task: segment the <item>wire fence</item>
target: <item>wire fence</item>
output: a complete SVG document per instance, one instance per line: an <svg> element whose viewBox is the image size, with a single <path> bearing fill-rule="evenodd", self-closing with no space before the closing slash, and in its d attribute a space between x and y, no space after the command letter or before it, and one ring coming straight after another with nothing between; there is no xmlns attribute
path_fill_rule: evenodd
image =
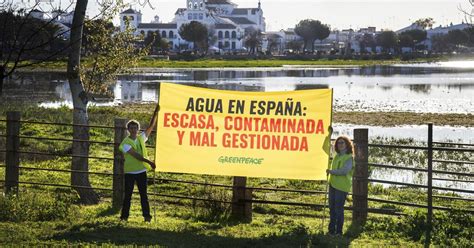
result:
<svg viewBox="0 0 474 248"><path fill-rule="evenodd" d="M111 186L112 181L123 174L117 173L109 166L110 172L90 170L75 170L60 168L45 168L30 166L23 166L19 163L12 165L12 156L20 160L21 155L28 155L58 158L80 158L101 160L107 162L120 163L123 159L115 153L111 156L103 156L79 155L66 152L32 151L36 147L31 147L27 150L21 146L19 140L25 141L29 140L71 143L75 142L99 145L101 149L107 148L111 150L116 149L119 144L117 137L124 136L124 126L80 125L74 124L19 120L0 120L0 122L7 122L7 131L0 131L0 138L5 139L5 147L0 147L0 153L11 155L8 159L5 155L5 164L0 164L0 170L4 171L5 179L0 181L6 193L12 186L27 185L84 189L103 191L107 194L112 193L112 199L117 188L107 187L62 184L39 182L23 181L18 178L18 171L39 171L83 174L107 177ZM465 171L442 170L424 167L416 167L412 165L389 164L369 162L366 167L373 169L384 169L400 171L410 171L414 173L434 174L438 177L430 177L426 184L389 180L368 177L363 180L367 185L378 184L416 189L427 191L428 197L449 201L467 202L468 207L462 211L473 213L472 206L474 189L468 188L443 187L430 185L433 181L472 184L473 171L470 166L474 165L474 161L440 157L431 159L431 163L440 164L460 165L469 168ZM159 183L152 187L164 187L168 185L182 185L186 188L193 186L213 187L231 191L242 190L256 193L252 197L228 200L186 195L158 193L149 193L154 196L184 200L201 201L211 201L220 203L233 204L237 203L282 205L319 208L328 207L324 204L292 201L270 200L258 196L258 191L265 195L265 192L292 193L303 195L327 195L325 190L316 190L249 186L245 185L213 183L162 177L156 179ZM114 130L115 135L114 141L72 139L60 137L43 137L19 134L19 126L31 124L50 126L82 127ZM456 153L468 153L471 158L474 151L474 144L443 142L432 142L432 146L384 144L366 144L367 149L380 149L409 150L415 152L429 153L430 151ZM405 207L425 208L444 211L452 209L448 206L439 206L414 202L398 201L391 199L382 199L380 195L373 192L367 191L364 197L369 204L361 210L371 213L394 215L404 215L398 208L391 209L380 208L380 204ZM9 173L5 172L10 168L15 168L17 177L8 179ZM352 205L345 208L351 210L358 209ZM18 129L18 133L10 133L15 127ZM429 195L431 190L436 190L435 194ZM14 145L8 144L12 139L15 143ZM445 192L457 193L455 195L449 195ZM154 149L154 145L146 147ZM447 178L442 176L450 176L454 178ZM153 178L149 178L150 183Z"/></svg>

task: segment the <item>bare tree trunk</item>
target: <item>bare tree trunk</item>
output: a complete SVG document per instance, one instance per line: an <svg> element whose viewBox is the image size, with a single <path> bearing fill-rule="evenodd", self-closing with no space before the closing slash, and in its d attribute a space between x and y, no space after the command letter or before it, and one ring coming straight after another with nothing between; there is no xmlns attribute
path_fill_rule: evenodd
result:
<svg viewBox="0 0 474 248"><path fill-rule="evenodd" d="M5 74L5 67L2 65L0 65L0 95L1 97L3 93L3 89Z"/></svg>
<svg viewBox="0 0 474 248"><path fill-rule="evenodd" d="M88 99L79 75L82 37L84 22L88 0L81 0L76 3L71 31L70 42L70 49L67 70L67 75L71 91L73 102L73 124L82 126L74 126L73 131L73 138L76 140L89 140L89 128L81 125L88 125L88 116L87 109ZM89 176L85 173L71 172L71 183L78 193L83 204L97 204L99 201L99 196L90 188ZM89 156L89 143L85 142L73 142L73 146L72 151L74 155L85 156ZM84 171L88 171L88 158L78 157L73 157L71 166L72 170Z"/></svg>

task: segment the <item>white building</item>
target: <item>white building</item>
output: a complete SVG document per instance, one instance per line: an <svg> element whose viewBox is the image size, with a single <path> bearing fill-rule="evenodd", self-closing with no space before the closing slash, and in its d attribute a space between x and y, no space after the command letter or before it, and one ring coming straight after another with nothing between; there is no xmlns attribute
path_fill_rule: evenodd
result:
<svg viewBox="0 0 474 248"><path fill-rule="evenodd" d="M60 9L52 11L53 12L48 13L37 9L33 9L30 13L31 17L45 21L49 21L52 20L52 24L56 25L58 28L56 35L58 35L66 39L69 39L70 35L70 31L72 24L74 13L74 11L68 12L66 12Z"/></svg>
<svg viewBox="0 0 474 248"><path fill-rule="evenodd" d="M209 44L224 50L233 51L244 49L244 38L246 33L250 30L256 30L265 31L265 21L259 0L257 8L239 8L236 4L229 0L186 0L186 8L179 8L175 13L174 19L169 23L160 23L158 15L149 23L142 23L142 14L138 11L130 9L120 13L121 31L126 29L126 19L132 28L136 29L136 35L141 34L145 35L150 31L159 31L162 37L169 41L171 50L180 50L186 48L192 48L193 44L181 38L178 31L181 26L192 21L197 21L207 26L210 31L216 36L216 40L215 44Z"/></svg>
<svg viewBox="0 0 474 248"><path fill-rule="evenodd" d="M444 26L440 26L426 30L427 34L427 39L419 44L425 45L427 50L432 50L432 41L433 37L440 35L445 35L449 33L449 31L456 30L464 30L464 29L472 27L472 25L463 22L463 23L453 25L452 22L450 25ZM419 30L423 30L423 28L415 24L412 24L409 26L401 29L395 32L398 34L402 33L406 31L418 29ZM410 51L411 51L411 47L410 49L406 49Z"/></svg>
<svg viewBox="0 0 474 248"><path fill-rule="evenodd" d="M321 41L317 39L314 44L315 51L319 51L326 52L337 51L340 53L346 53L350 51L357 53L361 51L360 41L364 35L372 36L374 41L377 34L376 27L369 27L363 28L357 31L352 29L332 30L327 38ZM277 38L278 42L277 41L278 52L281 53L292 50L289 46L289 42L299 41L303 46L303 38L296 34L293 28L289 28L278 32L267 32L263 41L263 46L264 50L268 49L269 43L267 41L273 37L273 39ZM371 47L365 47L367 52L374 52ZM311 45L307 44L306 50L311 50ZM275 47L272 47L273 53L275 53Z"/></svg>

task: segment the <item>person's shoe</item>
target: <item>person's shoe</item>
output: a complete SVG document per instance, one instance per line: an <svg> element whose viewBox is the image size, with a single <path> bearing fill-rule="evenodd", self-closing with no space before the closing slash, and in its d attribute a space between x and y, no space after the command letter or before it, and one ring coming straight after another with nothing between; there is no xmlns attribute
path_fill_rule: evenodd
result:
<svg viewBox="0 0 474 248"><path fill-rule="evenodd" d="M146 216L148 217L144 217L144 221L147 222L151 222L152 218L151 216Z"/></svg>

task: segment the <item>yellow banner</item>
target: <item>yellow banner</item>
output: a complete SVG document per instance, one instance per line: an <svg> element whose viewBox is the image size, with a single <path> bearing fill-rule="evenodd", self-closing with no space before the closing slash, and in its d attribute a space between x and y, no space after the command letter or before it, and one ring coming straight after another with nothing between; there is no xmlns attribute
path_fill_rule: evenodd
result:
<svg viewBox="0 0 474 248"><path fill-rule="evenodd" d="M305 90L288 92L244 92L207 89L166 83L162 83L160 90L160 109L158 121L156 159L158 171L171 172L237 176L317 180L327 179L325 171L328 165L330 144L329 129L331 122L332 100L332 89Z"/></svg>

